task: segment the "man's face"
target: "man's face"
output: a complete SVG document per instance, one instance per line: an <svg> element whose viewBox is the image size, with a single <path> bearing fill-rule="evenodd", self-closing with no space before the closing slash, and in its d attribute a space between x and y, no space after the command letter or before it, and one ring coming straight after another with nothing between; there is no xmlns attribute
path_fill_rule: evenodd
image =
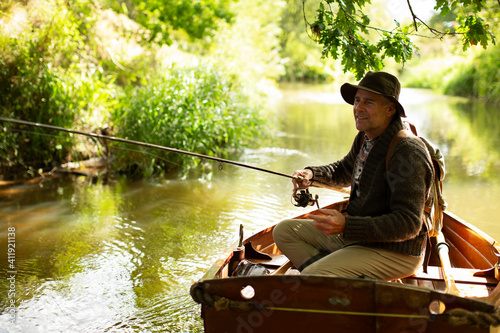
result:
<svg viewBox="0 0 500 333"><path fill-rule="evenodd" d="M353 110L357 130L365 132L369 139L373 139L383 133L390 123L393 115L395 111L395 107L393 103L387 103L383 96L360 89L358 89L354 99Z"/></svg>

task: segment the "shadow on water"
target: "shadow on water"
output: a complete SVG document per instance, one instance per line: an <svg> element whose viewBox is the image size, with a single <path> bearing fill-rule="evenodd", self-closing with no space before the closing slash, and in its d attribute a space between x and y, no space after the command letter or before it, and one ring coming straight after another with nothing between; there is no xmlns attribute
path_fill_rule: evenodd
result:
<svg viewBox="0 0 500 333"><path fill-rule="evenodd" d="M225 248L236 241L239 224L244 224L246 236L281 220L305 211L290 204L291 185L289 179L224 164L222 171L216 165L211 180L194 179L179 181L129 181L122 179L93 184L83 177L74 179L56 178L49 181L0 188L0 248L6 249L9 242L15 243L15 260L4 251L0 251L0 327L12 332L201 332L203 326L198 307L189 297L189 286L202 276ZM448 160L448 173L445 183L445 195L451 211L479 227L495 238L500 239L494 218L498 213L496 198L500 197L500 159L497 149L499 142L499 115L491 110L456 99L434 95L425 91L408 90L401 96L403 104L422 134L441 146ZM247 150L241 158L242 162L288 174L307 165L325 164L342 157L350 147L355 133L351 107L343 103L340 96L327 87L302 87L299 91L289 88L282 90L282 97L270 106L270 112L279 119L277 134L270 145ZM320 205L342 198L341 194L322 189L314 189L320 196ZM11 299L15 301L16 317L13 323L8 311ZM15 285L15 296L9 297L12 281ZM14 241L9 235L9 228L15 228ZM7 280L13 274L14 280Z"/></svg>

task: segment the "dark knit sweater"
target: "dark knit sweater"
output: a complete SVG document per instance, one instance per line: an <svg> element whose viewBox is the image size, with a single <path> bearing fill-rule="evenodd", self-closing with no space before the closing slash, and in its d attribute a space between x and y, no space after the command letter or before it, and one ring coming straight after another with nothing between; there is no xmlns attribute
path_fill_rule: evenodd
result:
<svg viewBox="0 0 500 333"><path fill-rule="evenodd" d="M426 230L422 219L424 203L432 182L433 172L431 159L423 142L415 136L403 138L395 149L386 172L386 155L393 136L404 127L399 117L389 125L384 133L379 136L368 156L362 172L359 186L361 193L358 198L353 190L347 209L346 223L343 235L347 245L356 244L384 249L407 255L416 256L423 255L426 243ZM360 132L355 138L351 149L343 159L328 165L307 167L312 170L314 175L313 180L335 186L354 186L352 176L356 158L363 142L364 132Z"/></svg>

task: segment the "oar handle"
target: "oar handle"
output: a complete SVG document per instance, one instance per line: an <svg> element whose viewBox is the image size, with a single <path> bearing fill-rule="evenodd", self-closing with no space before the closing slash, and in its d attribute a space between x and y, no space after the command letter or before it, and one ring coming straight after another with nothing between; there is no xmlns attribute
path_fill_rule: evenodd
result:
<svg viewBox="0 0 500 333"><path fill-rule="evenodd" d="M444 281L445 279L446 288L445 292L451 294L455 295L460 296L460 292L457 287L451 270L452 268L449 256L450 245L446 241L442 232L441 232L436 236L437 242L436 247L440 260Z"/></svg>

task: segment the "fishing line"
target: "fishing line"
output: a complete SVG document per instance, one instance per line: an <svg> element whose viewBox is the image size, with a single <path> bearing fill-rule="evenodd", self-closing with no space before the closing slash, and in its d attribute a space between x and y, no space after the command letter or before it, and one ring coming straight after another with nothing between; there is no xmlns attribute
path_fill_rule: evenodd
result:
<svg viewBox="0 0 500 333"><path fill-rule="evenodd" d="M120 150L140 153L146 155L156 158L172 165L179 167L181 166L180 164L167 159L153 153L152 153L148 150L140 150L131 148L127 148L122 146L108 146L107 149L112 150ZM16 129L14 128L8 128L7 131L15 133L21 133L37 135L50 138L57 138L57 136L52 134L35 132L33 131Z"/></svg>
<svg viewBox="0 0 500 333"><path fill-rule="evenodd" d="M234 161L212 156L191 152L178 149L139 141L124 139L116 137L93 133L91 133L55 126L21 120L12 119L10 118L0 117L0 121L23 125L31 126L41 128L60 131L75 134L101 139L136 145L151 148L177 153L215 161L222 163L243 167L292 179L298 179L296 177L286 174L262 168L239 162Z"/></svg>
<svg viewBox="0 0 500 333"><path fill-rule="evenodd" d="M303 178L247 164L226 159L220 158L169 147L133 140L126 139L105 135L69 129L57 126L49 125L27 121L8 118L4 117L0 117L0 121L46 129L81 135L89 137L145 147L171 152L213 161L219 162L219 169L222 170L223 164L233 165L267 173L299 181L303 181ZM314 198L308 191L300 191L291 197L296 201L295 206L304 207L315 204L315 203L319 206L318 201L318 197ZM349 193L349 190L320 183L321 182L314 181L310 186L322 187L345 193Z"/></svg>
<svg viewBox="0 0 500 333"><path fill-rule="evenodd" d="M111 145L106 148L110 151L123 151L135 153L138 153L152 157L174 166L181 167L181 164L155 154L148 149L141 150L132 148L128 148L122 145ZM22 133L27 134L38 135L49 138L57 138L57 135L33 131L24 129L24 130L19 129L10 127L6 130L13 133ZM211 180L222 184L227 187L234 185L229 182L224 181L220 179L213 179ZM223 170L222 163L219 163L218 169L223 173L227 174L227 171ZM99 142L92 138L93 142ZM55 170L53 170L48 173L50 174ZM39 174L43 177L45 175ZM63 163L63 168L65 167Z"/></svg>

